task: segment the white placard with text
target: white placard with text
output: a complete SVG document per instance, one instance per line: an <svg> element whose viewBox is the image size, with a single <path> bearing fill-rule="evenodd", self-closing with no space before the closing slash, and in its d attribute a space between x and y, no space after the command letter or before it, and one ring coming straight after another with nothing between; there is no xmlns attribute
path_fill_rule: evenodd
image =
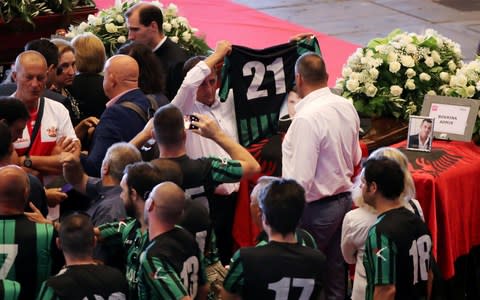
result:
<svg viewBox="0 0 480 300"><path fill-rule="evenodd" d="M467 124L468 117L470 112L470 107L436 103L432 103L429 116L435 119L435 130L437 131L455 134L464 135Z"/></svg>

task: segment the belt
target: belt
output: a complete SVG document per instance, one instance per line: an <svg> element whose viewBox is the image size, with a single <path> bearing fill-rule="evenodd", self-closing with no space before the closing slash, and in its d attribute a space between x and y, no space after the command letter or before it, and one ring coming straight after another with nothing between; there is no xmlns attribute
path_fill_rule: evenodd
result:
<svg viewBox="0 0 480 300"><path fill-rule="evenodd" d="M344 192L321 198L317 200L312 201L308 204L319 203L324 203L334 201L351 195L351 192Z"/></svg>

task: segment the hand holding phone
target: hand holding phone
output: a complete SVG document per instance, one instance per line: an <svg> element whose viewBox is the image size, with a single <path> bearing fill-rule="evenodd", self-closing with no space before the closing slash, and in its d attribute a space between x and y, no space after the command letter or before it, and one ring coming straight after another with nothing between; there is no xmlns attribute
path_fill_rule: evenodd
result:
<svg viewBox="0 0 480 300"><path fill-rule="evenodd" d="M192 121L197 122L199 121L199 118L193 115L188 115L184 116L184 123L185 129L189 130L194 129L198 129L198 127L192 124Z"/></svg>

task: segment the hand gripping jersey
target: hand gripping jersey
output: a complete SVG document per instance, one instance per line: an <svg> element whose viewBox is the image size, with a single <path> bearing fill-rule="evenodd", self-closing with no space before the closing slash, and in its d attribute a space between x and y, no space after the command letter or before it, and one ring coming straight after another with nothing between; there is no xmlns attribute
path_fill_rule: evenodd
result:
<svg viewBox="0 0 480 300"><path fill-rule="evenodd" d="M299 56L307 52L313 52L320 53L318 41L313 38L283 44L260 50L256 50L240 46L233 46L231 54L225 58L222 73L222 83L219 94L223 103L227 98L229 89L233 89L239 143L244 146L248 146L259 139L267 137L277 132L278 126L279 112L285 97L295 84L294 65Z"/></svg>

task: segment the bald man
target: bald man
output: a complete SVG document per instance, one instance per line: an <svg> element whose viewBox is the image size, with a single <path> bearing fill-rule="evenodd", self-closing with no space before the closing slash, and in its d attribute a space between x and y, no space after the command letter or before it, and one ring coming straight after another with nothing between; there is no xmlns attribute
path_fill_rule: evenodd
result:
<svg viewBox="0 0 480 300"><path fill-rule="evenodd" d="M15 92L12 96L21 100L27 107L30 117L22 134L21 138L15 141L14 146L20 159L20 165L26 168L36 170L42 175L51 174L60 174L62 169L60 155L52 155L52 153L57 153L66 150L71 152L79 153L80 149L80 145L75 134L68 111L62 104L42 96L47 80L47 64L44 57L38 52L30 50L22 53L16 58L15 67L11 77L17 82L17 88ZM61 148L57 143L66 138L70 146L66 148ZM36 122L39 129L34 131Z"/></svg>
<svg viewBox="0 0 480 300"><path fill-rule="evenodd" d="M205 271L200 251L193 235L182 228L175 226L182 216L185 205L185 195L182 189L172 182L164 182L155 186L145 204L145 214L149 235L150 242L140 257L139 284L139 300L156 299L206 299L207 288Z"/></svg>
<svg viewBox="0 0 480 300"><path fill-rule="evenodd" d="M41 283L58 270L61 263L61 254L55 246L54 229L50 224L37 224L28 220L24 213L24 208L29 191L29 180L27 174L18 166L10 165L0 168L0 249L2 249L0 276L4 279L14 280L20 283L21 287L20 299L34 299Z"/></svg>
<svg viewBox="0 0 480 300"><path fill-rule="evenodd" d="M81 157L82 164L85 171L89 176L100 177L100 171L103 160L107 150L114 143L131 140L135 135L143 129L146 123L140 114L135 111L131 106L132 104L142 111L147 115L148 110L150 106L148 99L138 87L139 68L137 62L129 56L125 55L115 55L106 62L104 69L104 80L103 85L105 93L110 100L106 105L107 107L101 117L94 134L92 144L88 156Z"/></svg>

